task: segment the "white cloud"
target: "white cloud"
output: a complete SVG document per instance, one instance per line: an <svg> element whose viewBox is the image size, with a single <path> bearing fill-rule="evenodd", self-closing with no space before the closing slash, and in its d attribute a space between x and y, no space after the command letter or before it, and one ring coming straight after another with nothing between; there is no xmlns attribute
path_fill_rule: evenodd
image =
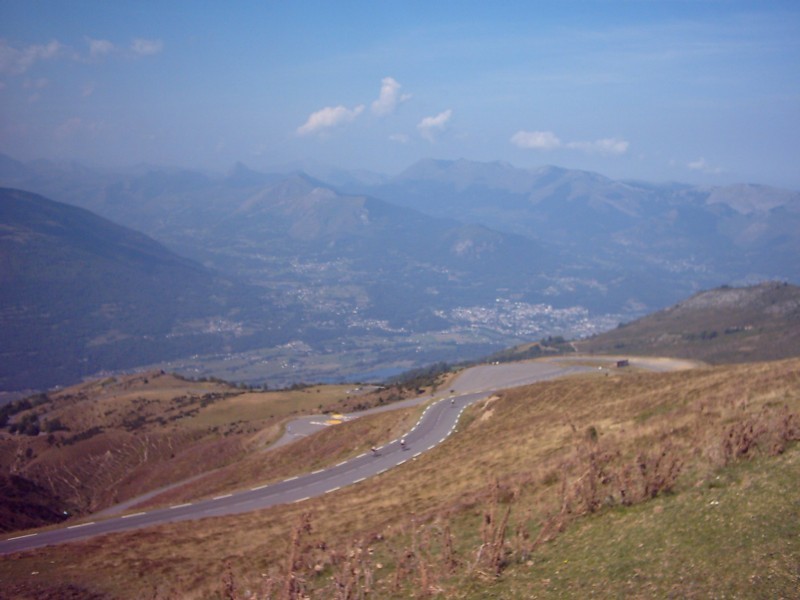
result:
<svg viewBox="0 0 800 600"><path fill-rule="evenodd" d="M107 40L87 38L86 39L89 45L89 53L92 58L99 58L108 54L115 52L116 48L114 44Z"/></svg>
<svg viewBox="0 0 800 600"><path fill-rule="evenodd" d="M713 166L708 163L705 158L701 157L700 158L687 164L687 166L690 170L699 171L708 174L719 174L723 172L722 168L717 166Z"/></svg>
<svg viewBox="0 0 800 600"><path fill-rule="evenodd" d="M296 129L296 133L301 136L307 135L333 127L341 123L350 122L354 120L364 109L364 105L359 105L352 109L351 110L341 105L334 107L326 107L311 114L303 125Z"/></svg>
<svg viewBox="0 0 800 600"><path fill-rule="evenodd" d="M421 136L431 142L435 141L435 134L444 130L447 123L450 119L453 111L450 108L436 115L423 118L417 126Z"/></svg>
<svg viewBox="0 0 800 600"><path fill-rule="evenodd" d="M524 131L520 130L511 137L511 142L521 148L528 149L542 149L547 150L561 147L562 143L560 139L552 132L546 131Z"/></svg>
<svg viewBox="0 0 800 600"><path fill-rule="evenodd" d="M14 75L24 74L36 64L42 61L63 58L76 61L96 60L104 56L120 52L119 48L109 40L85 38L88 45L88 58L56 40L53 40L46 44L34 44L23 47L14 47L5 40L0 39L0 73ZM141 38L136 38L132 41L129 51L129 56L137 57L154 55L160 53L163 49L164 45L161 40L153 40Z"/></svg>
<svg viewBox="0 0 800 600"><path fill-rule="evenodd" d="M399 133L389 135L389 140L395 142L404 144L410 142L410 138L407 134Z"/></svg>
<svg viewBox="0 0 800 600"><path fill-rule="evenodd" d="M583 141L563 142L555 133L548 131L528 131L520 130L513 135L510 140L514 145L524 149L552 150L563 148L582 151L587 153L611 155L620 155L627 152L629 145L628 141L615 138L606 138L593 141Z"/></svg>
<svg viewBox="0 0 800 600"><path fill-rule="evenodd" d="M351 109L341 105L323 108L311 114L303 125L294 130L297 135L303 136L321 132L341 124L351 122L357 118L365 109L365 104L360 104ZM394 112L398 104L406 101L411 98L411 94L400 94L401 85L393 77L386 77L381 80L381 88L378 99L372 102L371 107L372 112L378 116L384 116ZM390 140L404 142L408 141L408 136L398 135L390 136Z"/></svg>
<svg viewBox="0 0 800 600"><path fill-rule="evenodd" d="M15 74L20 74L25 72L33 66L36 62L55 58L63 52L64 46L59 42L54 40L45 45L31 45L20 49L12 47L4 40L0 40L0 73Z"/></svg>
<svg viewBox="0 0 800 600"><path fill-rule="evenodd" d="M130 47L133 53L139 56L148 56L160 53L163 49L163 42L160 40L153 40L141 38L135 38L132 42Z"/></svg>
<svg viewBox="0 0 800 600"><path fill-rule="evenodd" d="M382 78L380 94L378 99L372 102L371 108L373 113L379 116L383 116L393 113L398 104L406 101L411 98L411 94L400 94L399 91L402 86L396 80L391 77Z"/></svg>
<svg viewBox="0 0 800 600"><path fill-rule="evenodd" d="M567 143L566 147L572 149L577 149L588 153L612 155L620 155L626 153L629 145L627 141L614 138L606 138L590 142L582 141Z"/></svg>

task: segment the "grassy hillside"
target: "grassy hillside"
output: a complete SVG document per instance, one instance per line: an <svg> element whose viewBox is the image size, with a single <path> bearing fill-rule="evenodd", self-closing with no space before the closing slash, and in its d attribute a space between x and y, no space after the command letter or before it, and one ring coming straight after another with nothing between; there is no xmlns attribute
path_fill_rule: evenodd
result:
<svg viewBox="0 0 800 600"><path fill-rule="evenodd" d="M689 358L716 364L762 360L772 360L800 355L800 287L784 283L771 282L754 286L739 288L724 287L702 292L676 305L610 331L575 343L577 351L592 353L653 355Z"/></svg>
<svg viewBox="0 0 800 600"><path fill-rule="evenodd" d="M285 419L305 413L348 411L399 399L407 392L398 388L356 391L350 386L315 386L293 390L264 392L244 390L220 381L191 381L158 371L98 380L21 400L0 409L0 513L9 516L0 520L0 532L64 521L64 510L74 517L92 513L175 482L206 474L189 486L168 492L176 497L210 494L222 487L236 487L244 476L263 482L298 469L317 468L336 458L346 457L353 448L345 446L334 448L314 466L297 461L290 451L262 452L281 435ZM402 427L408 424L394 416L392 427ZM386 433L375 433L375 442ZM363 440L366 447L373 441Z"/></svg>
<svg viewBox="0 0 800 600"><path fill-rule="evenodd" d="M27 553L0 562L0 581L14 597L31 598L77 590L85 597L228 598L275 598L440 597L475 598L600 596L605 597L793 597L800 572L800 524L797 503L800 482L800 358L786 361L712 367L672 373L597 373L515 389L479 403L465 415L455 436L434 450L380 476L317 499L240 516L166 526ZM390 426L390 413L327 429L325 443L298 445L293 454L310 464Z"/></svg>

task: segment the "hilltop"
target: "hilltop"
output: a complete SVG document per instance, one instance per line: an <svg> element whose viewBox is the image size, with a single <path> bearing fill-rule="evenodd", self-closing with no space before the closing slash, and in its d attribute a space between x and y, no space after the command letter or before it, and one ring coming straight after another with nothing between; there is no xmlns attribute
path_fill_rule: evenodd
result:
<svg viewBox="0 0 800 600"><path fill-rule="evenodd" d="M581 352L608 354L659 355L694 359L716 364L780 359L800 355L800 287L784 283L768 282L759 285L744 287L723 287L701 292L680 303L609 331L575 343L575 348Z"/></svg>

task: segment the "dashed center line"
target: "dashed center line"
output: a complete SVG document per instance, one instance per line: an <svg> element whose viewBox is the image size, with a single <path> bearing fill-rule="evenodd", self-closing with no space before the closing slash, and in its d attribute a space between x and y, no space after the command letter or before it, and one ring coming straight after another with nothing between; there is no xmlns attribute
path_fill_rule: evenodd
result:
<svg viewBox="0 0 800 600"><path fill-rule="evenodd" d="M126 519L144 515L147 513L145 512L139 512L137 513L129 514L121 516L122 519Z"/></svg>
<svg viewBox="0 0 800 600"><path fill-rule="evenodd" d="M78 524L67 527L67 529L74 529L88 526L97 524L94 522L88 522L86 523Z"/></svg>

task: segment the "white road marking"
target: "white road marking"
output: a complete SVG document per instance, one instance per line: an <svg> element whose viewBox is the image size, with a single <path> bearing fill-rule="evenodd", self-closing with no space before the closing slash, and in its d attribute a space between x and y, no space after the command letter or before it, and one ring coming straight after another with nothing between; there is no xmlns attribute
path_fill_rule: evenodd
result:
<svg viewBox="0 0 800 600"><path fill-rule="evenodd" d="M139 516L144 515L147 513L145 512L139 512L137 513L129 514L121 516L122 519L126 519Z"/></svg>
<svg viewBox="0 0 800 600"><path fill-rule="evenodd" d="M30 533L32 534L28 534L9 538L5 541L10 541L23 539L31 537L38 535L37 533Z"/></svg>
<svg viewBox="0 0 800 600"><path fill-rule="evenodd" d="M231 497L233 495L230 493L222 495L213 498L213 500L219 500Z"/></svg>
<svg viewBox="0 0 800 600"><path fill-rule="evenodd" d="M176 509L190 506L193 504L189 503L183 503L185 504L181 504L168 507L171 509Z"/></svg>
<svg viewBox="0 0 800 600"><path fill-rule="evenodd" d="M317 474L321 473L325 470L324 468L312 472L311 474Z"/></svg>
<svg viewBox="0 0 800 600"><path fill-rule="evenodd" d="M72 529L89 526L91 525L95 525L95 522L89 522L85 523L74 525L67 527L67 529Z"/></svg>
<svg viewBox="0 0 800 600"><path fill-rule="evenodd" d="M341 486L336 486L338 487L335 487L326 491L325 493L331 493L339 490L340 488L341 490Z"/></svg>
<svg viewBox="0 0 800 600"><path fill-rule="evenodd" d="M421 451L414 454L412 458L415 458L421 455L422 453Z"/></svg>
<svg viewBox="0 0 800 600"><path fill-rule="evenodd" d="M363 477L361 478L354 481L353 480L353 484L359 483L365 480L366 478L367 477Z"/></svg>
<svg viewBox="0 0 800 600"><path fill-rule="evenodd" d="M293 503L299 503L308 500L310 497L307 496L307 497L302 498L294 501Z"/></svg>

